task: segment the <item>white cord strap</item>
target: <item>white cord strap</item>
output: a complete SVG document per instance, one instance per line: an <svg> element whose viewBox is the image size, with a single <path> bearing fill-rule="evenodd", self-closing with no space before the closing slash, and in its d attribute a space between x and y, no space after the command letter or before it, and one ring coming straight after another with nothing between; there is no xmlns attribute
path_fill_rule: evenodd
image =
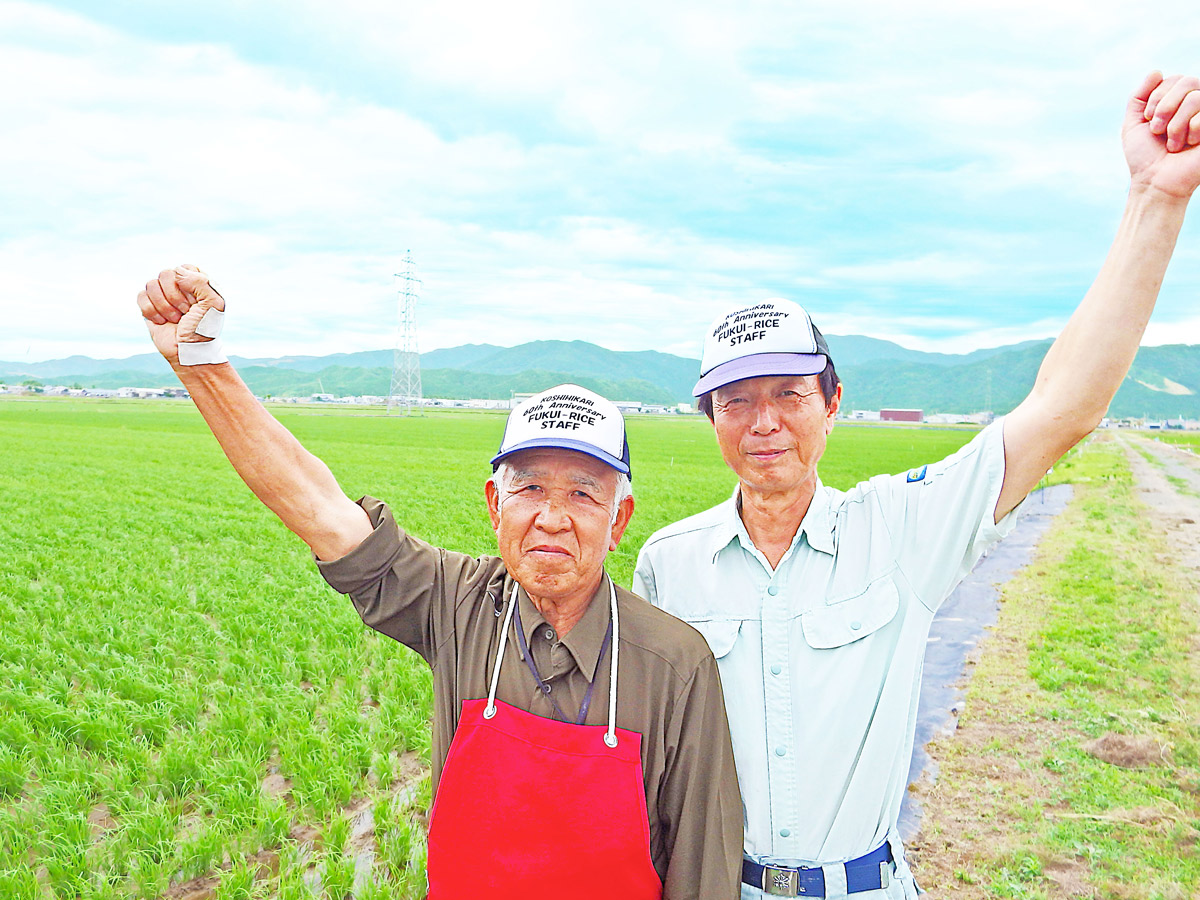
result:
<svg viewBox="0 0 1200 900"><path fill-rule="evenodd" d="M616 748L618 742L615 732L617 689L619 634L619 629L616 594L614 586L610 575L609 580L610 603L613 628L612 649L612 665L611 669L608 728L604 738L605 745L611 748Z"/></svg>
<svg viewBox="0 0 1200 900"><path fill-rule="evenodd" d="M618 740L615 733L618 670L619 638L619 628L617 600L613 581L609 578L610 605L613 625L613 636L611 645L612 657L609 704L608 726L604 738L604 743L610 748L617 748ZM496 713L495 698L501 666L509 629L518 598L518 585L514 583L502 626L498 645L496 661L494 666L490 684L487 704L483 713L485 719L492 719Z"/></svg>
<svg viewBox="0 0 1200 900"><path fill-rule="evenodd" d="M518 601L518 586L515 580L501 630L496 659L489 689L488 702L483 713L484 718L490 720L496 713L495 698L503 655L507 639L508 632L514 610Z"/></svg>

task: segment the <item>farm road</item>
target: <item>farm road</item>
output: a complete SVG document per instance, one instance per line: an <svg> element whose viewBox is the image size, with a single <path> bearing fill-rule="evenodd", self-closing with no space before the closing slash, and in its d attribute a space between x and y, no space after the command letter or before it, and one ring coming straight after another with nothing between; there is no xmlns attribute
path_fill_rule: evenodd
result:
<svg viewBox="0 0 1200 900"><path fill-rule="evenodd" d="M1139 497L1148 506L1166 534L1173 552L1172 563L1200 574L1200 458L1184 448L1154 440L1138 437L1123 435L1117 438L1126 450L1139 491ZM1147 460L1146 453L1154 460Z"/></svg>

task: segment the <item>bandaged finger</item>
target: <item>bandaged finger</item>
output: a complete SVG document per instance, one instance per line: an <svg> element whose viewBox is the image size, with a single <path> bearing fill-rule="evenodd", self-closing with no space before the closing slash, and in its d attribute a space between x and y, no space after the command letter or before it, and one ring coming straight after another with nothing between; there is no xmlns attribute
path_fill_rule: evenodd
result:
<svg viewBox="0 0 1200 900"><path fill-rule="evenodd" d="M220 338L224 316L222 311L210 308L205 313L196 326L195 335L210 339L206 341L194 341L180 340L178 346L180 364L186 366L222 363L227 361Z"/></svg>

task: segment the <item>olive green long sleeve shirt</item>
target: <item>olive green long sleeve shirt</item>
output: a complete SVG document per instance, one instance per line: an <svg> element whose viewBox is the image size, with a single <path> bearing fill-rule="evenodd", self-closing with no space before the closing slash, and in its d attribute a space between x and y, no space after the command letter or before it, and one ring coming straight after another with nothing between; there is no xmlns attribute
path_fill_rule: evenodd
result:
<svg viewBox="0 0 1200 900"><path fill-rule="evenodd" d="M692 628L618 586L619 656L616 726L639 733L652 862L664 883L664 898L718 900L739 896L743 817L723 699L715 661L703 637ZM345 558L316 564L333 588L350 596L366 625L411 647L431 665L434 681L432 764L435 790L456 728L463 700L486 698L496 655L503 608L515 586L499 557L476 558L432 546L402 531L383 502L367 497L361 500L375 531ZM607 585L603 580L585 614L561 640L520 588L519 613L530 654L560 709L573 719L581 707L590 680L596 681L585 725L607 725L612 652L600 659L601 645L611 617ZM539 689L523 658L514 632L506 643L496 697L515 707L552 719L557 716L549 698Z"/></svg>

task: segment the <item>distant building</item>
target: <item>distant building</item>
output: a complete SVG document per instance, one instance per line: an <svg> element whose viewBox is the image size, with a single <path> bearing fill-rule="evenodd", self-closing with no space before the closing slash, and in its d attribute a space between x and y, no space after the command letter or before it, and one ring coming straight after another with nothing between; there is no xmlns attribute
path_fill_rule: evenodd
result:
<svg viewBox="0 0 1200 900"><path fill-rule="evenodd" d="M924 417L923 423L931 425L969 424L974 425L986 425L991 423L995 417L991 411L970 413L933 413Z"/></svg>
<svg viewBox="0 0 1200 900"><path fill-rule="evenodd" d="M879 412L879 419L883 422L903 422L920 423L924 421L923 410L919 409L881 409Z"/></svg>

